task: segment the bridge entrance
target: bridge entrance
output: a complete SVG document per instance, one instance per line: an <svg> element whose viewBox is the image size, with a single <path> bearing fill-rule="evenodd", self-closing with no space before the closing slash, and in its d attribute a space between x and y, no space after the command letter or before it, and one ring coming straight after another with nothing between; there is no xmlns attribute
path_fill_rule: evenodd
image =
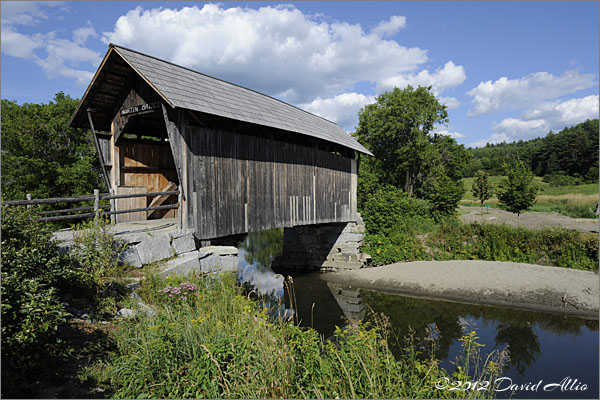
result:
<svg viewBox="0 0 600 400"><path fill-rule="evenodd" d="M179 181L171 147L167 137L166 129L163 117L159 112L151 111L144 114L130 116L121 130L117 145L108 146L109 151L113 152L111 171L111 183L117 194L138 194L152 192L163 192L176 190L179 186ZM117 200L115 206L117 210L144 208L172 204L176 204L178 200L176 195L164 195L151 198L147 197L136 197ZM127 222L178 217L178 209L168 209L137 212L117 215L116 222Z"/></svg>

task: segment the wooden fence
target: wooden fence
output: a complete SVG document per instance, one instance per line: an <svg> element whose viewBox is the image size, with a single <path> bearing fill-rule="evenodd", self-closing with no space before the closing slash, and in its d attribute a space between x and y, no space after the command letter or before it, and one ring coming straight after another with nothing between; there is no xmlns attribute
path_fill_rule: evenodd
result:
<svg viewBox="0 0 600 400"><path fill-rule="evenodd" d="M161 192L153 192L133 194L122 194L118 195L107 193L101 194L97 188L92 195L38 199L32 199L31 194L27 194L27 200L5 201L1 205L10 206L26 206L29 208L34 205L64 203L93 202L93 206L44 211L39 212L38 215L66 214L75 212L88 211L92 212L56 216L40 217L38 221L44 222L86 218L93 217L98 217L102 215L111 215L158 210L173 209L179 209L179 219L181 225L181 194L179 189ZM143 197L170 196L168 195L179 195L177 204L172 204L149 207L120 210L115 210L114 201L116 199ZM110 205L101 206L101 200L110 200Z"/></svg>

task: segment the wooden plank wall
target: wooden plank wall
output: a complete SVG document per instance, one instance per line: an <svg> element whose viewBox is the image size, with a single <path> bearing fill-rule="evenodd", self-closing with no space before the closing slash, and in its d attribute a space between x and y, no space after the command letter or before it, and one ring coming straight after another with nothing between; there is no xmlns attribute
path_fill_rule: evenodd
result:
<svg viewBox="0 0 600 400"><path fill-rule="evenodd" d="M262 138L194 126L186 126L184 136L191 152L187 160L188 191L191 195L190 221L196 229L196 235L201 239L206 239L279 227L350 221L355 217L355 203L352 198L352 166L355 160L313 148Z"/></svg>
<svg viewBox="0 0 600 400"><path fill-rule="evenodd" d="M122 210L140 208L146 207L146 198L142 197L133 198L116 199L116 206L117 210ZM116 223L125 222L146 220L146 212L135 212L133 213L115 214ZM137 194L146 192L145 188L136 186L119 186L117 189L117 194Z"/></svg>
<svg viewBox="0 0 600 400"><path fill-rule="evenodd" d="M170 145L166 142L155 142L149 141L145 142L123 139L119 145L120 167L120 181L122 186L134 186L144 188L144 192L158 192L163 190L169 182L179 183L176 170ZM177 216L177 210L173 209L153 213L153 218L169 218ZM171 196L164 204L173 204L177 203L177 196ZM143 207L147 207L153 199L147 197Z"/></svg>

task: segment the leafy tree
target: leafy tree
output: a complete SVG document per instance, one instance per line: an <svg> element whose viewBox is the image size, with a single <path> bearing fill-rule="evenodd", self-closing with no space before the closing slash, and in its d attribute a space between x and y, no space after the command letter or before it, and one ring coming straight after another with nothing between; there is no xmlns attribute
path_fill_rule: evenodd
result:
<svg viewBox="0 0 600 400"><path fill-rule="evenodd" d="M493 185L489 182L488 175L485 171L481 170L476 172L476 178L472 186L472 193L476 198L480 200L481 211L486 200L490 199L493 195L494 190Z"/></svg>
<svg viewBox="0 0 600 400"><path fill-rule="evenodd" d="M1 103L2 119L1 123L2 135L2 196L4 200L23 199L26 193L32 193L34 198L84 194L91 193L93 189L104 187L91 131L67 128L67 123L79 101L59 92L49 104L37 104L27 103L20 105L13 101L3 99Z"/></svg>
<svg viewBox="0 0 600 400"><path fill-rule="evenodd" d="M537 194L538 188L533 181L533 175L531 171L523 161L518 161L514 167L510 168L507 174L507 178L501 182L497 191L497 196L501 203L505 206L508 211L515 213L520 217L520 213L534 204Z"/></svg>
<svg viewBox="0 0 600 400"><path fill-rule="evenodd" d="M429 175L425 186L427 195L427 199L432 203L432 214L436 220L443 216L447 216L455 214L458 204L464 193L464 187L461 179L453 179L448 176L444 168L440 168Z"/></svg>
<svg viewBox="0 0 600 400"><path fill-rule="evenodd" d="M429 162L435 149L430 144L431 139L430 134L437 124L445 123L449 120L445 105L441 104L431 92L431 87L419 87L415 89L409 86L402 90L395 88L390 92L385 92L377 96L376 103L367 105L359 112L359 124L356 136L361 143L371 150L376 159L377 168L381 173L382 182L403 188L408 195L412 196L416 188L423 180Z"/></svg>

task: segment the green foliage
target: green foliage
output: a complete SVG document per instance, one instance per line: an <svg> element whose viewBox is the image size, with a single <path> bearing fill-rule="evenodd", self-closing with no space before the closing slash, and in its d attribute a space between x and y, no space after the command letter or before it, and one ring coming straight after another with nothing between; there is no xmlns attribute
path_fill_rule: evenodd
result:
<svg viewBox="0 0 600 400"><path fill-rule="evenodd" d="M533 175L524 162L520 161L512 168L508 170L507 178L501 182L497 191L497 196L502 205L504 205L508 211L519 214L533 205L537 195L538 189L537 185L533 182Z"/></svg>
<svg viewBox="0 0 600 400"><path fill-rule="evenodd" d="M433 257L438 260L475 259L491 261L503 261L520 262L594 271L598 271L598 240L592 235L587 235L579 232L560 229L553 229L533 230L521 228L515 228L504 225L482 224L477 223L465 225L455 222L446 221L440 225L438 229L427 237L426 244L432 249Z"/></svg>
<svg viewBox="0 0 600 400"><path fill-rule="evenodd" d="M378 234L370 234L366 235L361 251L362 251L372 256L372 265L377 266L391 264L397 262L402 262L426 260L432 259L431 255L425 249L422 242L415 234L410 224L417 224L423 220L413 218L406 221L401 228L397 228L397 230L386 235Z"/></svg>
<svg viewBox="0 0 600 400"><path fill-rule="evenodd" d="M553 187L570 186L574 186L582 184L582 179L579 177L575 177L566 175L558 174L552 175L547 175L543 177L543 182L549 183L549 186Z"/></svg>
<svg viewBox="0 0 600 400"><path fill-rule="evenodd" d="M66 301L81 309L102 306L107 300L102 272L106 270L102 262L107 259L98 242L90 241L78 242L78 251L66 253L59 250L47 224L38 223L31 212L21 207L2 207L2 284L1 288L2 302L2 374L3 378L2 397L29 397L32 383L39 380L40 370L51 371L66 355L59 333L70 316L65 306Z"/></svg>
<svg viewBox="0 0 600 400"><path fill-rule="evenodd" d="M390 185L385 185L368 195L363 209L361 209L361 215L369 233L380 233L384 234L396 230L396 227L404 224L404 220L409 217L416 217L429 218L431 211L431 205L426 201L409 197L405 192L400 189Z"/></svg>
<svg viewBox="0 0 600 400"><path fill-rule="evenodd" d="M69 118L79 102L60 92L55 95L54 101L47 104L35 104L27 103L20 105L13 101L3 99L1 103L2 121L2 196L4 200L24 199L26 193L31 193L34 198L40 198L87 194L104 185L91 132L78 129L66 128Z"/></svg>
<svg viewBox="0 0 600 400"><path fill-rule="evenodd" d="M430 134L438 124L447 122L448 118L446 107L441 104L431 92L431 88L421 87L415 89L409 86L403 90L395 88L390 92L385 92L378 96L375 104L366 105L360 112L358 129L356 133L358 140L374 154L381 182L404 188L408 195L412 196L414 190L419 184L419 180L426 169L434 151L430 141Z"/></svg>
<svg viewBox="0 0 600 400"><path fill-rule="evenodd" d="M432 206L432 215L437 220L444 217L454 215L456 212L458 204L464 193L464 188L461 178L454 180L447 176L443 168L438 168L436 172L431 174L424 185L426 197L430 202Z"/></svg>
<svg viewBox="0 0 600 400"><path fill-rule="evenodd" d="M558 133L549 132L545 138L538 138L528 141L520 141L512 143L488 144L482 148L468 149L473 158L469 167L466 171L465 176L473 176L477 170L484 170L491 175L500 175L504 172L502 165L509 160L524 160L537 176L556 175L580 176L588 183L598 182L598 144L599 126L598 119L593 119L564 129Z"/></svg>
<svg viewBox="0 0 600 400"><path fill-rule="evenodd" d="M487 173L482 170L476 172L475 180L473 183L471 191L474 197L480 201L481 207L483 207L485 201L489 199L493 196L494 192L493 185L489 181Z"/></svg>
<svg viewBox="0 0 600 400"><path fill-rule="evenodd" d="M195 288L186 292L187 299L183 302L164 295L164 287L182 287L183 278L162 279L155 276L143 282L144 299L158 311L154 318L141 317L122 321L116 335L118 349L107 361L92 370L94 375L113 390L110 394L116 398L419 398L444 398L462 395L454 391L436 389L435 381L449 375L440 367L434 356L423 360L416 348L406 345L403 357L395 359L387 344L387 326L381 317L376 325L351 323L344 328L337 328L332 340L325 341L311 328L302 328L283 318L270 318L268 311L246 296L236 284L235 275L227 274L220 277L206 276L184 278Z"/></svg>

